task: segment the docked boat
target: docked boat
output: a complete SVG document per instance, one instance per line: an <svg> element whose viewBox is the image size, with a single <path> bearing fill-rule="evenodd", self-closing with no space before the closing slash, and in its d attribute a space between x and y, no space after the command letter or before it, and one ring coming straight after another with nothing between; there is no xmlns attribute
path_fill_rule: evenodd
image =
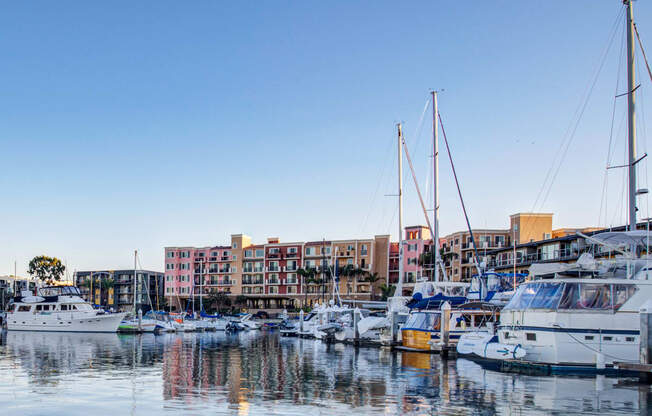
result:
<svg viewBox="0 0 652 416"><path fill-rule="evenodd" d="M646 257L641 258L621 257L615 259L597 260L585 252L576 264L556 264L532 265L531 272L536 279L522 284L501 313L501 321L498 331L499 342L511 346L519 345L527 352L521 361L534 365L543 364L555 367L582 367L588 369L601 369L612 366L616 362L639 362L640 325L639 310L652 296L652 258ZM634 242L647 246L649 238L647 231L607 232L591 236L593 242L608 242L610 247L630 245Z"/></svg>
<svg viewBox="0 0 652 416"><path fill-rule="evenodd" d="M15 297L8 309L6 322L8 331L45 331L68 332L116 332L126 313L108 314L100 310L96 310L82 298L79 289L73 286L50 286L37 289L37 296L28 291L22 292L20 296Z"/></svg>
<svg viewBox="0 0 652 416"><path fill-rule="evenodd" d="M455 345L463 334L470 332L486 331L488 327L495 325L499 317L499 311L494 305L483 303L468 303L452 310L446 305L442 305L441 309L412 310L406 322L401 328L401 340L403 349L419 351L431 351L438 345L445 343L449 345Z"/></svg>
<svg viewBox="0 0 652 416"><path fill-rule="evenodd" d="M639 312L652 297L652 275L649 224L647 230L637 230L637 196L649 193L648 189L639 189L636 177L637 164L647 156L638 157L636 151L636 136L635 99L637 87L635 80L635 28L632 0L623 0L627 38L627 80L626 91L628 106L627 116L628 154L627 164L620 167L627 169L627 203L628 231L595 233L590 236L580 234L592 247L580 256L575 264L553 263L532 264L529 271L534 280L522 283L502 312L498 335L499 343L513 346L520 345L526 352L522 359L506 359L502 361L505 367L542 367L548 371L607 372L616 362L639 363L640 331L641 319Z"/></svg>
<svg viewBox="0 0 652 416"><path fill-rule="evenodd" d="M525 351L520 344L510 345L500 343L493 325L487 325L487 329L482 329L475 331L468 331L461 335L456 346L457 353L461 356L468 356L475 358L500 360L509 359L522 359L525 355Z"/></svg>
<svg viewBox="0 0 652 416"><path fill-rule="evenodd" d="M139 320L138 318L131 315L127 315L125 319L121 321L121 322L117 330L122 333L152 333L157 331L160 327L157 322L157 321L143 317Z"/></svg>

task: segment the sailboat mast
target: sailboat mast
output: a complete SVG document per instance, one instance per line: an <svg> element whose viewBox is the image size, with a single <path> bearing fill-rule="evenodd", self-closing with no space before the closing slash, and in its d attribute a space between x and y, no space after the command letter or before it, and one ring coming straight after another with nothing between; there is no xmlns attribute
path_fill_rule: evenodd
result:
<svg viewBox="0 0 652 416"><path fill-rule="evenodd" d="M395 293L399 296L402 296L403 286L403 191L402 164L402 143L403 139L401 122L397 124L398 134L398 202L399 218L398 222L399 242L399 277Z"/></svg>
<svg viewBox="0 0 652 416"><path fill-rule="evenodd" d="M437 93L436 91L431 91L432 96L433 116L432 122L433 124L433 233L432 254L433 280L438 283L439 279L439 272L437 268L437 262L439 247L439 214L438 210L439 206L438 177L439 172L438 165L438 131L437 114L438 110Z"/></svg>
<svg viewBox="0 0 652 416"><path fill-rule="evenodd" d="M633 9L632 0L623 0L627 8L626 14L627 32L627 62L628 82L627 86L628 90L628 139L629 161L628 173L629 181L629 227L630 231L636 230L637 215L636 212L636 171L635 167L636 161L636 133L635 110L635 55Z"/></svg>
<svg viewBox="0 0 652 416"><path fill-rule="evenodd" d="M133 307L134 313L136 313L136 309L137 301L136 302L137 294L137 250L135 250L134 253L134 275L133 296Z"/></svg>

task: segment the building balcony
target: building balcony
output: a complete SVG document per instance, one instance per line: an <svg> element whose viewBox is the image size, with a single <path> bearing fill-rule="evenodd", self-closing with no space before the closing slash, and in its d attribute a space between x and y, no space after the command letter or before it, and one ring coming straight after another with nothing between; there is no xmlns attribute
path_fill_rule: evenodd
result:
<svg viewBox="0 0 652 416"><path fill-rule="evenodd" d="M274 259L279 259L281 258L281 254L279 253L268 253L267 256L267 258Z"/></svg>
<svg viewBox="0 0 652 416"><path fill-rule="evenodd" d="M286 279L285 283L289 285L294 285L299 284L299 283L298 279L294 278L296 279Z"/></svg>
<svg viewBox="0 0 652 416"><path fill-rule="evenodd" d="M280 280L278 279L268 279L267 282L267 284L272 285L278 285L280 284Z"/></svg>
<svg viewBox="0 0 652 416"><path fill-rule="evenodd" d="M297 258L299 257L299 253L298 252L296 253L288 253L286 254L286 258Z"/></svg>
<svg viewBox="0 0 652 416"><path fill-rule="evenodd" d="M277 266L276 267L270 266L271 267L267 267L266 270L268 272L280 272L281 270L281 268Z"/></svg>
<svg viewBox="0 0 652 416"><path fill-rule="evenodd" d="M256 280L243 279L242 284L245 285L260 285L264 284L264 281L262 279Z"/></svg>

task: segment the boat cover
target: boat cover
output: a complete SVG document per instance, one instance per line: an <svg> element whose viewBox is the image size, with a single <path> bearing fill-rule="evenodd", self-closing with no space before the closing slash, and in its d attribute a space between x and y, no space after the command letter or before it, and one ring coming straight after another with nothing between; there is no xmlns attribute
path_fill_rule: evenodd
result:
<svg viewBox="0 0 652 416"><path fill-rule="evenodd" d="M440 293L432 297L422 298L420 293L416 293L413 297L413 299L408 302L406 306L411 309L439 309L444 302L447 302L453 307L460 305L467 302L467 298L462 296L446 296Z"/></svg>

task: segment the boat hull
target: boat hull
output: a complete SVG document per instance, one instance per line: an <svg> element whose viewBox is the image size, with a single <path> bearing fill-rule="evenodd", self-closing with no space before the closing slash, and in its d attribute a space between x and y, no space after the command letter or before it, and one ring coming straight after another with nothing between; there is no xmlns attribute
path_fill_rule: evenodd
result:
<svg viewBox="0 0 652 416"><path fill-rule="evenodd" d="M16 316L19 314L12 314L7 320L7 329L10 331L26 331L49 332L86 332L115 333L124 317L126 313L117 313L104 315L72 317L67 314L55 314L44 316L40 315L28 316Z"/></svg>

